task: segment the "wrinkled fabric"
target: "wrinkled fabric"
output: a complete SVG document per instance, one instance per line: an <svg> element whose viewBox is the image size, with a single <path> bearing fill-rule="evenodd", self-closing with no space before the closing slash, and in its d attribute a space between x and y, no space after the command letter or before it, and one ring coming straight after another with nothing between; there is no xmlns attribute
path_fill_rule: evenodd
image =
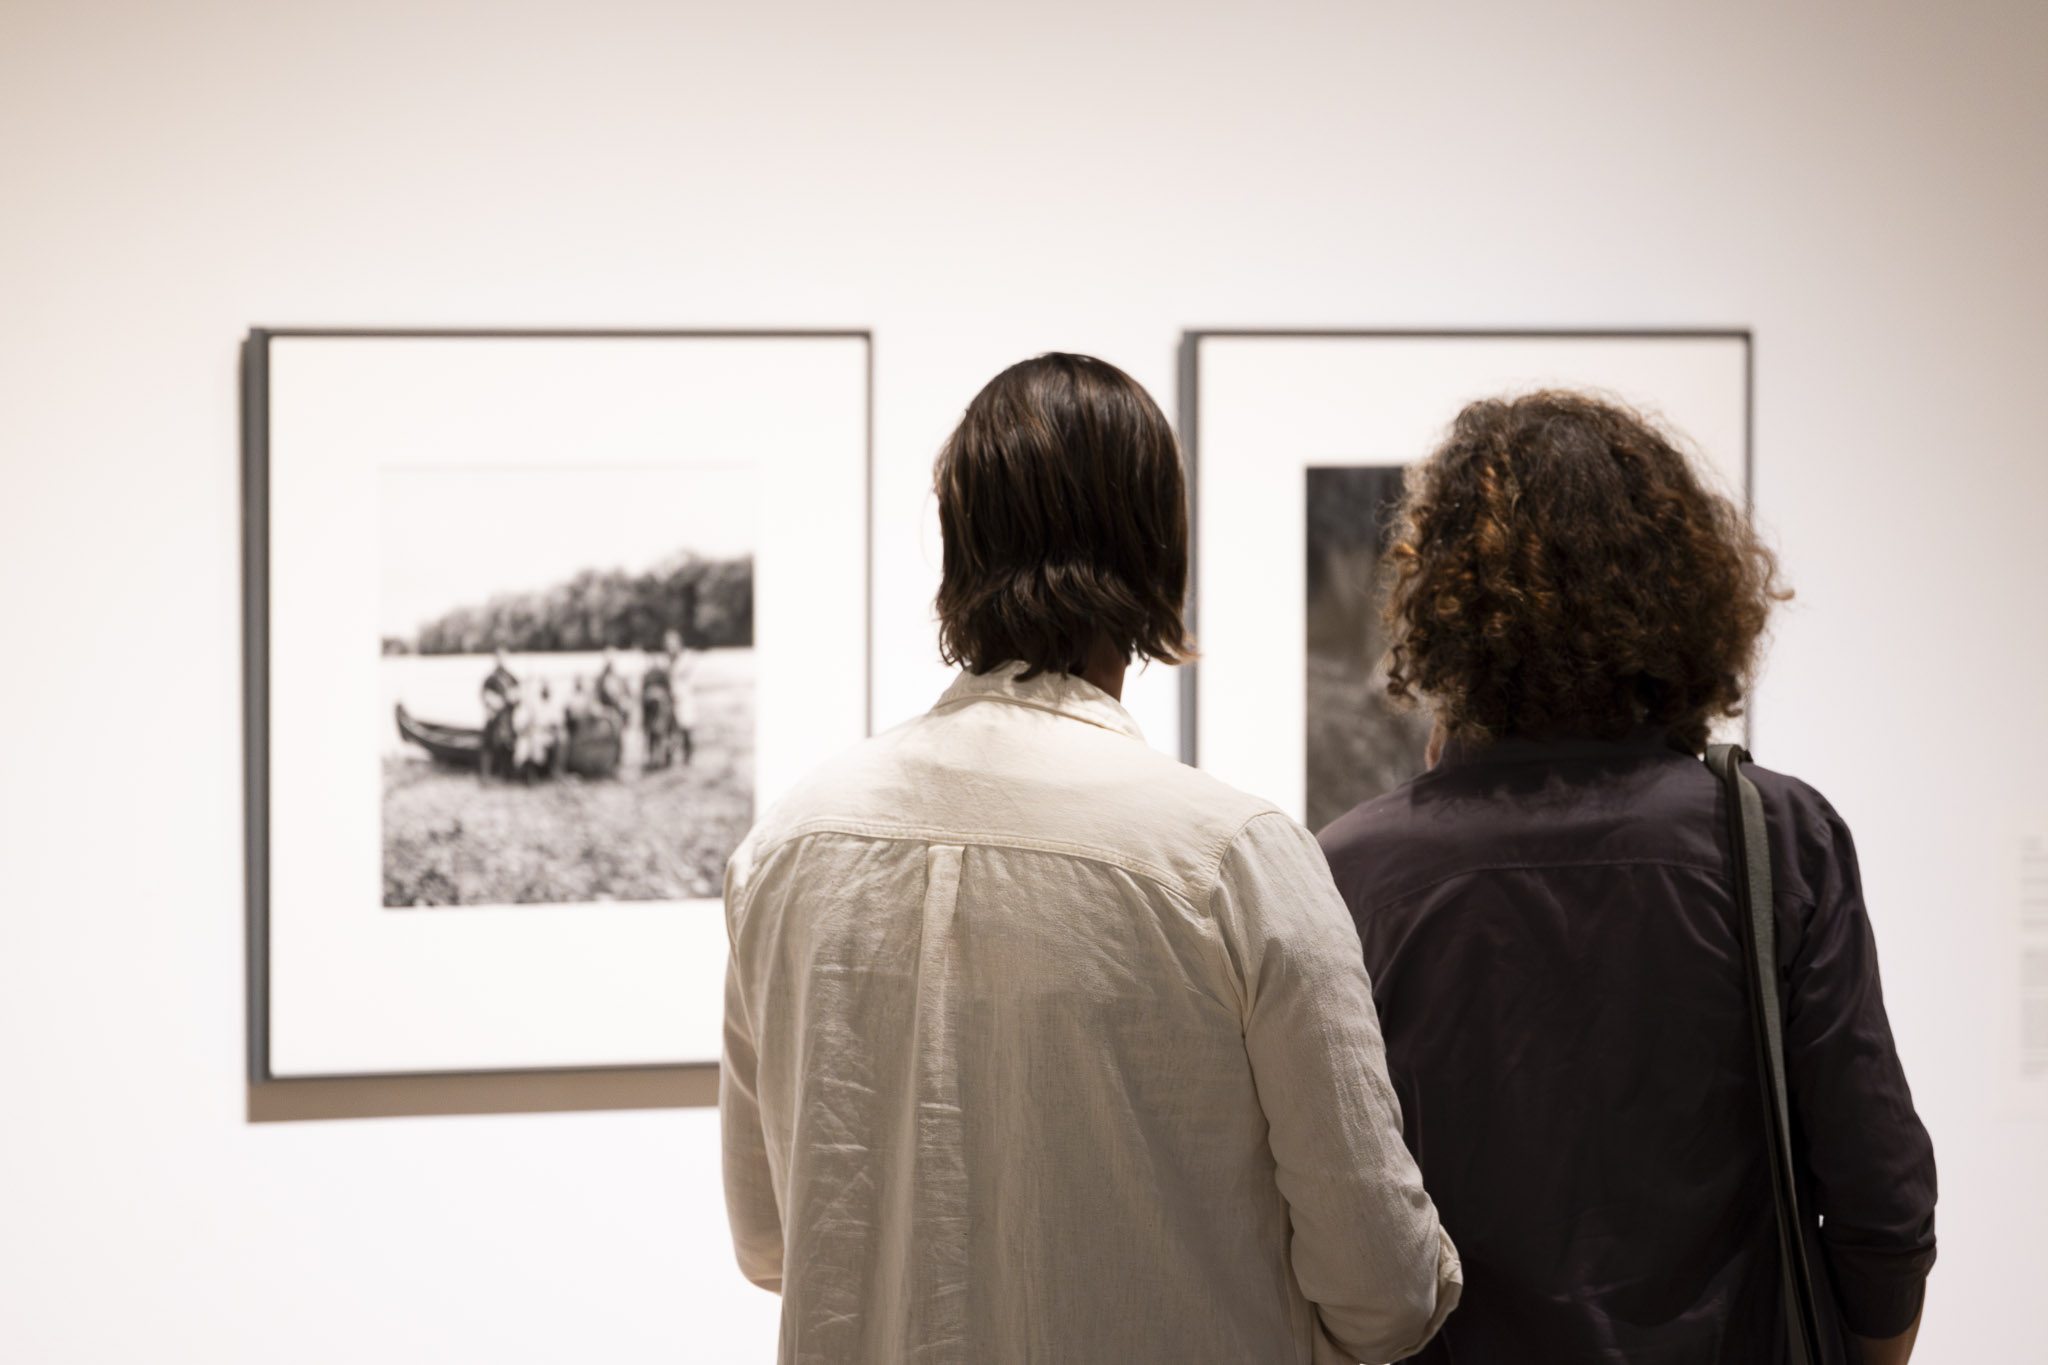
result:
<svg viewBox="0 0 2048 1365"><path fill-rule="evenodd" d="M780 1361L1081 1364L1385 1361L1417 1350L1457 1302L1461 1271L1402 1139L1358 938L1312 838L1284 815L1148 748L1122 706L1082 679L1010 668L958 680L932 712L860 747L777 804L732 858L725 893L731 945L721 1097L727 1202L741 1270L783 1296Z"/></svg>
<svg viewBox="0 0 2048 1365"><path fill-rule="evenodd" d="M1468 1284L1462 1309L1420 1358L1430 1362L1517 1360L1769 1365L1783 1357L1779 1260L1724 794L1705 766L1648 730L1626 740L1453 746L1437 769L1337 820L1320 836L1339 885L1358 920L1412 1149L1464 1258ZM1873 1339L1894 1336L1914 1321L1934 1254L1935 1165L1891 1038L1852 840L1840 817L1815 790L1794 778L1745 765L1763 797L1771 844L1784 1040L1803 1213L1825 1222L1807 1240L1823 1307L1826 1360L1844 1359L1843 1327Z"/></svg>

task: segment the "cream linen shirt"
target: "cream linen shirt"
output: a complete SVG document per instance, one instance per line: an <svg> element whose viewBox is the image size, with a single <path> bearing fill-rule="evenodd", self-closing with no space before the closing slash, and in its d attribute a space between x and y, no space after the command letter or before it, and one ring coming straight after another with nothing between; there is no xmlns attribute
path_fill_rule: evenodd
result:
<svg viewBox="0 0 2048 1365"><path fill-rule="evenodd" d="M868 742L813 777L766 815L731 860L724 894L731 943L721 1095L726 1195L739 1264L750 1280L782 1293L780 1361L1227 1365L1392 1360L1419 1350L1458 1301L1461 1269L1404 1143L1357 935L1312 837L1276 809L1149 749L1123 707L1083 679L1010 667L958 680L930 713Z"/></svg>

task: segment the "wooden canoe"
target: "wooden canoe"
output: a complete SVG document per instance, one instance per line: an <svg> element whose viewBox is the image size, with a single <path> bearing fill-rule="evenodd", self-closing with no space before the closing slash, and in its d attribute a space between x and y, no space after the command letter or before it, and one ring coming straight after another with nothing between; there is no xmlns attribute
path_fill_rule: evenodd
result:
<svg viewBox="0 0 2048 1365"><path fill-rule="evenodd" d="M481 730L442 725L416 720L400 702L395 708L397 728L403 738L424 748L438 762L452 766L473 769L478 768L481 754Z"/></svg>
<svg viewBox="0 0 2048 1365"><path fill-rule="evenodd" d="M438 764L475 771L480 768L482 733L479 729L443 725L414 718L401 702L394 707L397 727L403 738L424 748ZM576 726L563 763L564 770L584 776L610 776L616 772L622 756L622 737L609 716L589 717Z"/></svg>

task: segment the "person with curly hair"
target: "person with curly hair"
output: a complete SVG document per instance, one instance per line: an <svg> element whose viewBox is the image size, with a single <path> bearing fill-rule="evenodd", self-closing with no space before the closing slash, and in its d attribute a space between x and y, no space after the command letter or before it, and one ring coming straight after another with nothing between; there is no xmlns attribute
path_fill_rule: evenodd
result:
<svg viewBox="0 0 2048 1365"><path fill-rule="evenodd" d="M1703 482L1671 437L1626 407L1565 391L1472 403L1406 485L1393 546L1388 691L1434 712L1428 772L1335 820L1319 838L1359 929L1410 1147L1465 1263L1463 1305L1416 1361L1775 1362L1786 1352L1776 1225L1721 786L1699 759L1714 722L1740 715L1773 605L1787 597L1774 559L1738 508ZM1934 1159L1892 1042L1853 844L1840 814L1803 781L1751 767L1767 811L1794 1149L1803 1208L1824 1220L1809 1235L1828 1361L1904 1362L1911 1351L1934 1251Z"/></svg>

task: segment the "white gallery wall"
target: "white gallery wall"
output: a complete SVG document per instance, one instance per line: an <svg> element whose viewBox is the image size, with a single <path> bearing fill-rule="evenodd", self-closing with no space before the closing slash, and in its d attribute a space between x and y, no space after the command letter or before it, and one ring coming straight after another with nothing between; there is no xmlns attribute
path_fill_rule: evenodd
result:
<svg viewBox="0 0 2048 1365"><path fill-rule="evenodd" d="M927 612L938 560L928 461L972 390L1005 363L1054 346L1106 355L1171 400L1182 326L1754 326L1757 497L1800 596L1783 618L1755 717L1758 757L1814 781L1858 831L1897 1038L1942 1165L1941 1248L1921 1347L1925 1360L2038 1359L2048 1339L2031 1302L2048 1276L2048 1107L2016 1081L2018 836L2048 805L2048 440L2037 412L2048 348L2048 14L2040 5L1143 4L254 3L0 3L0 870L0 1358L15 1362L756 1361L770 1358L776 1304L731 1269L710 1111L244 1124L236 344L249 325L871 326L876 334L874 699L882 725L919 711L943 685ZM1138 684L1147 731L1172 743L1171 679Z"/></svg>

